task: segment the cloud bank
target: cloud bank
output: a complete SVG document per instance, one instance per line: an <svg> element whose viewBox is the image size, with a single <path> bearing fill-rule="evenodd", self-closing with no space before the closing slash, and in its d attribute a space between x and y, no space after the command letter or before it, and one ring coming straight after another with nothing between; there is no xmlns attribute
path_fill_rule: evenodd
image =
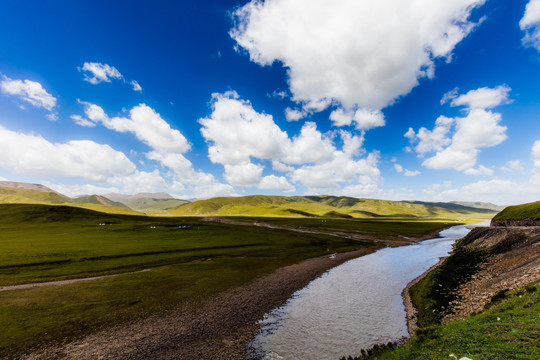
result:
<svg viewBox="0 0 540 360"><path fill-rule="evenodd" d="M469 19L472 10L483 4L486 0L463 0L443 1L419 0L414 2L398 0L374 0L368 1L346 0L327 1L322 0L254 0L235 11L233 15L235 25L230 34L240 48L245 50L253 61L261 65L269 65L278 60L287 68L292 99L302 104L307 111L320 111L332 104L344 108L349 118L356 117L359 128L370 128L384 124L376 115L365 116L391 105L399 97L409 93L418 83L419 79L434 77L436 59L449 60L456 45L472 31L476 24ZM342 114L334 114L333 121L338 124L347 123ZM357 109L363 109L364 114L352 115Z"/></svg>
<svg viewBox="0 0 540 360"><path fill-rule="evenodd" d="M214 94L212 98L212 114L208 117L200 119L201 133L208 143L209 157L212 162L224 166L224 176L231 185L243 187L257 187L264 190L279 189L286 191L294 191L294 186L290 182L302 184L310 193L341 192L359 195L372 193L377 190L380 179L380 173L377 167L379 156L376 151L361 159L357 159L362 153L363 137L344 131L338 133L343 146L339 150L334 144L334 134L322 134L314 122L305 122L298 135L291 137L276 124L272 116L255 110L249 101L243 100L234 90L221 94ZM284 173L287 177L272 175L264 176L264 162L272 162L272 170Z"/></svg>
<svg viewBox="0 0 540 360"><path fill-rule="evenodd" d="M78 177L90 181L102 182L112 176L125 176L130 174L137 168L123 153L115 150L108 145L99 144L88 140L73 140L66 143L52 143L40 136L30 135L12 131L0 126L0 166L10 168L17 173L55 177Z"/></svg>

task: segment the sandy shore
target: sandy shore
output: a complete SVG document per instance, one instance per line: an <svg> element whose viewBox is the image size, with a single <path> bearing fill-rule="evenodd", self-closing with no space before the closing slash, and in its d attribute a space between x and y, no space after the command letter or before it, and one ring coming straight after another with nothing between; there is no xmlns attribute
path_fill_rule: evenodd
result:
<svg viewBox="0 0 540 360"><path fill-rule="evenodd" d="M247 345L259 330L259 322L265 313L285 303L294 292L304 287L312 280L318 277L328 270L349 260L371 253L377 249L364 249L358 251L311 259L281 269L254 282L221 294L198 307L186 305L165 317L153 317L130 324L108 329L67 344L42 349L34 353L26 355L23 359L51 359L55 358L76 359L238 359L244 359Z"/></svg>

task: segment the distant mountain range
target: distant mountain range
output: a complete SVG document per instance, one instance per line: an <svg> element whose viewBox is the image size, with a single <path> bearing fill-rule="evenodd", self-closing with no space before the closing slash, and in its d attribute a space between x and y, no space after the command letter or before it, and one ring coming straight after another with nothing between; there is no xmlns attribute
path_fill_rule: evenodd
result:
<svg viewBox="0 0 540 360"><path fill-rule="evenodd" d="M141 193L133 195L126 195L114 193L104 195L108 198L114 201L120 202L126 205L131 209L143 212L163 212L181 205L187 203L187 200L176 199L169 194L165 193Z"/></svg>
<svg viewBox="0 0 540 360"><path fill-rule="evenodd" d="M109 194L107 196L99 195L86 195L72 198L57 192L43 185L17 182L4 181L0 181L0 203L30 203L60 205L69 205L107 212L132 214L149 213L160 213L185 203L185 200L174 199L171 195L164 193L144 193L133 195Z"/></svg>
<svg viewBox="0 0 540 360"><path fill-rule="evenodd" d="M220 197L204 200L199 200L181 205L168 211L172 215L209 216L265 216L288 217L316 217L349 218L400 217L412 217L421 218L426 217L453 218L484 217L488 218L498 212L493 210L473 207L450 203L434 203L407 201L394 201L371 199L364 199L340 196L269 196L256 195L240 197Z"/></svg>
<svg viewBox="0 0 540 360"><path fill-rule="evenodd" d="M0 203L32 203L77 206L105 212L115 213L138 214L142 213L178 216L251 216L344 218L375 218L380 217L443 218L462 219L474 217L489 218L502 208L488 203L450 202L395 201L336 196L270 196L256 195L240 197L219 197L191 202L174 198L168 193L142 193L131 195L112 193L104 195L88 195L72 198L59 193L43 185L4 181L0 181Z"/></svg>
<svg viewBox="0 0 540 360"><path fill-rule="evenodd" d="M493 204L488 202L474 202L458 201L454 201L450 203L453 203L470 207L480 208L492 210L497 211L501 211L507 207Z"/></svg>

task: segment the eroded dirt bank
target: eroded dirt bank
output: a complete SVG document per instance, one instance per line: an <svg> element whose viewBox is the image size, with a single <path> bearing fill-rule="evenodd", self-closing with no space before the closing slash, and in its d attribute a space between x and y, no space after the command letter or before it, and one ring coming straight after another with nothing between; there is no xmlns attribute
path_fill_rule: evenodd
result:
<svg viewBox="0 0 540 360"><path fill-rule="evenodd" d="M476 312L481 311L494 295L503 290L514 290L534 281L540 279L540 227L536 226L530 227L521 226L517 227L503 227L475 228L469 236L471 243L465 246L476 248L483 248L487 250L490 257L484 268L459 288L458 295L461 300L451 303L452 307L449 314L442 320L462 319Z"/></svg>
<svg viewBox="0 0 540 360"><path fill-rule="evenodd" d="M220 295L197 308L188 305L164 317L153 317L127 325L102 331L79 340L63 345L51 347L26 355L23 359L159 359L244 359L247 344L257 333L259 326L257 322L265 313L286 302L295 291L304 287L311 281L330 269L346 261L375 251L375 249L365 249L353 252L310 259L294 265L283 268L250 284L232 290Z"/></svg>
<svg viewBox="0 0 540 360"><path fill-rule="evenodd" d="M450 303L450 307L441 321L446 322L456 319L462 319L482 310L491 301L492 297L501 291L512 290L522 287L540 278L540 226L524 226L521 222L518 226L495 226L474 228L464 240L463 245L470 248L486 250L489 255L488 261L484 264L482 269L469 280L460 286L457 291L457 300ZM404 301L407 312L409 331L412 335L417 328L416 323L416 310L410 300L409 289L413 285L430 271L442 263L444 259L426 273L409 284L403 293Z"/></svg>

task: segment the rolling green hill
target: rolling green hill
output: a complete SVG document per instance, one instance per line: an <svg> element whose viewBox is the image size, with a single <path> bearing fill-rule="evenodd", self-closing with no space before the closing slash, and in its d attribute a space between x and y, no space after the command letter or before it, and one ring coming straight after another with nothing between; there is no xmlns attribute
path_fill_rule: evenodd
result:
<svg viewBox="0 0 540 360"><path fill-rule="evenodd" d="M337 217L344 218L353 217L357 218L374 217L430 217L463 218L476 217L489 218L497 212L491 210L481 209L446 203L432 203L406 202L370 199L360 199L349 197L325 196L270 196L255 195L240 197L219 197L205 200L201 200L181 205L168 211L172 215L203 216L265 216L288 217Z"/></svg>
<svg viewBox="0 0 540 360"><path fill-rule="evenodd" d="M529 203L513 206L507 207L493 218L493 223L497 224L497 223L501 222L510 221L527 221L532 223L536 223L540 222L540 201Z"/></svg>
<svg viewBox="0 0 540 360"><path fill-rule="evenodd" d="M384 217L437 218L465 219L474 218L491 218L497 211L483 208L477 208L455 203L434 203L414 201L395 201L336 196L273 196L255 195L240 197L219 197L191 202L176 199L165 193L128 195L110 194L106 197L98 195L83 196L74 199L58 193L42 185L8 182L0 182L0 203L26 203L76 206L111 213L135 214L140 213L180 216L225 216L276 217L297 217L312 218L316 217L337 218L363 218Z"/></svg>
<svg viewBox="0 0 540 360"><path fill-rule="evenodd" d="M0 182L0 204L33 204L56 205L65 205L83 208L110 213L125 214L130 214L135 215L140 213L130 209L122 203L112 201L102 196L95 195L82 197L74 199L59 193L49 188L42 185L11 182Z"/></svg>
<svg viewBox="0 0 540 360"><path fill-rule="evenodd" d="M120 202L113 201L103 196L97 195L88 195L90 196L85 196L79 197L72 199L73 204L74 203L83 204L90 204L103 205L107 206L124 208L129 209L129 207L124 204Z"/></svg>
<svg viewBox="0 0 540 360"><path fill-rule="evenodd" d="M21 188L10 187L6 187L0 186L0 202L5 203L30 203L53 204L65 204L70 202L69 198L61 195L49 189L51 191L36 190Z"/></svg>

